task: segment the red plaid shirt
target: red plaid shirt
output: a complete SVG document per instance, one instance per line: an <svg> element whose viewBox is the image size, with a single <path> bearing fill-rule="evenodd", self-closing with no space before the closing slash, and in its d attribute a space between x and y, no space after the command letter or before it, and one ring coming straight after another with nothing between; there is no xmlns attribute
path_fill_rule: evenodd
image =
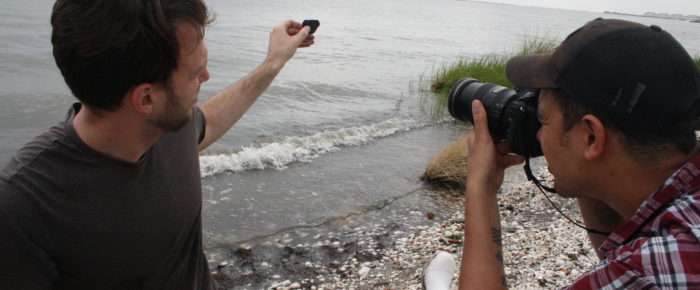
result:
<svg viewBox="0 0 700 290"><path fill-rule="evenodd" d="M632 218L617 228L600 247L604 257L601 262L575 281L569 288L576 289L651 289L661 288L684 289L700 289L700 154L696 154L691 160L670 177L662 188L647 198Z"/></svg>

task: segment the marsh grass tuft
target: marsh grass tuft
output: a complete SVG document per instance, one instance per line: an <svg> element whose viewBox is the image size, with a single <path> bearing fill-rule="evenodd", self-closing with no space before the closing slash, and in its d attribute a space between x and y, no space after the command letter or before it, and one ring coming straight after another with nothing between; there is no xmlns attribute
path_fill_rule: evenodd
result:
<svg viewBox="0 0 700 290"><path fill-rule="evenodd" d="M455 82L461 78L468 77L477 79L481 82L493 83L508 87L512 86L505 76L505 63L514 55L542 53L548 53L554 50L558 43L554 38L542 37L533 37L522 41L520 49L515 54L505 55L492 54L471 58L463 58L434 70L432 77L429 79L420 78L419 84L423 89L423 93L421 96L421 109L423 112L433 116L440 116L444 114L447 98L450 91Z"/></svg>
<svg viewBox="0 0 700 290"><path fill-rule="evenodd" d="M553 52L558 45L559 41L552 37L534 37L532 38L524 39L521 44L520 50L515 55L540 54L549 53Z"/></svg>
<svg viewBox="0 0 700 290"><path fill-rule="evenodd" d="M468 151L467 136L462 136L455 142L440 152L430 160L424 173L420 178L425 182L440 187L459 189L464 189L466 182L466 174Z"/></svg>
<svg viewBox="0 0 700 290"><path fill-rule="evenodd" d="M423 94L421 98L421 107L422 111L433 116L440 116L445 112L447 97L454 83L461 78L468 76L481 80L487 79L491 82L500 83L508 83L503 73L507 59L505 56L494 55L490 55L474 59L461 59L437 70L429 81L427 91L431 94Z"/></svg>

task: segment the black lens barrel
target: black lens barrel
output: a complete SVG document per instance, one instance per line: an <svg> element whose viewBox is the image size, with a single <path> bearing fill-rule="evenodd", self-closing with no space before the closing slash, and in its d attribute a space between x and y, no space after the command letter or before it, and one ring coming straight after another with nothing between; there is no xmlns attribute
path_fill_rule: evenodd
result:
<svg viewBox="0 0 700 290"><path fill-rule="evenodd" d="M514 90L499 85L488 83L482 83L472 78L462 78L455 83L449 95L447 104L450 114L455 118L473 124L473 117L471 103L475 100L482 102L487 114L489 130L495 140L507 139L511 152L526 157L535 157L543 155L536 134L541 125L537 117L537 101L539 94L539 90L527 89Z"/></svg>
<svg viewBox="0 0 700 290"><path fill-rule="evenodd" d="M487 112L489 129L492 135L505 138L509 127L508 109L510 105L517 97L517 91L502 86L490 83L482 83L475 79L471 78L462 78L455 83L449 95L447 104L448 110L453 117L460 120L473 123L473 117L471 107L472 100L478 100L482 102Z"/></svg>

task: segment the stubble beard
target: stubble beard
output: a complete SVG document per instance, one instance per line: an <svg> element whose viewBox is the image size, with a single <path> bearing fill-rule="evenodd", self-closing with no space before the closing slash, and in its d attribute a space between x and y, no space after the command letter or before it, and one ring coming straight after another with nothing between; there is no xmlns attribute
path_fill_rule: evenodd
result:
<svg viewBox="0 0 700 290"><path fill-rule="evenodd" d="M569 199L570 198L579 198L584 197L584 196L578 193L577 194L575 190L568 190L564 189L563 191L560 190L562 186L557 186L557 179L556 177L553 173L552 175L554 178L554 188L558 196ZM563 132L563 133L559 140L559 145L562 149L568 147L569 145L569 136L568 132ZM551 170L550 173L551 175Z"/></svg>
<svg viewBox="0 0 700 290"><path fill-rule="evenodd" d="M158 117L154 122L156 127L165 131L176 131L188 124L192 117L192 108L183 106L178 95L176 94L171 85L166 85L166 89L167 99L165 112ZM199 94L199 88L196 93Z"/></svg>

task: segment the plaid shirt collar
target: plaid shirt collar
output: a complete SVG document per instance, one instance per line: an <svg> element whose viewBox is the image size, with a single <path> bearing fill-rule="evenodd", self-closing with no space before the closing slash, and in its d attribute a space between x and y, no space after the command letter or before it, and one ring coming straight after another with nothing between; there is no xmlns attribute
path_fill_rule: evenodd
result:
<svg viewBox="0 0 700 290"><path fill-rule="evenodd" d="M603 254L608 258L613 258L614 250L624 244L637 233L641 232L642 228L662 211L673 200L679 197L682 193L689 192L700 185L700 153L696 153L689 161L666 180L664 186L648 197L642 204L635 214L627 221L618 227L611 233L606 241L602 245L600 249Z"/></svg>

